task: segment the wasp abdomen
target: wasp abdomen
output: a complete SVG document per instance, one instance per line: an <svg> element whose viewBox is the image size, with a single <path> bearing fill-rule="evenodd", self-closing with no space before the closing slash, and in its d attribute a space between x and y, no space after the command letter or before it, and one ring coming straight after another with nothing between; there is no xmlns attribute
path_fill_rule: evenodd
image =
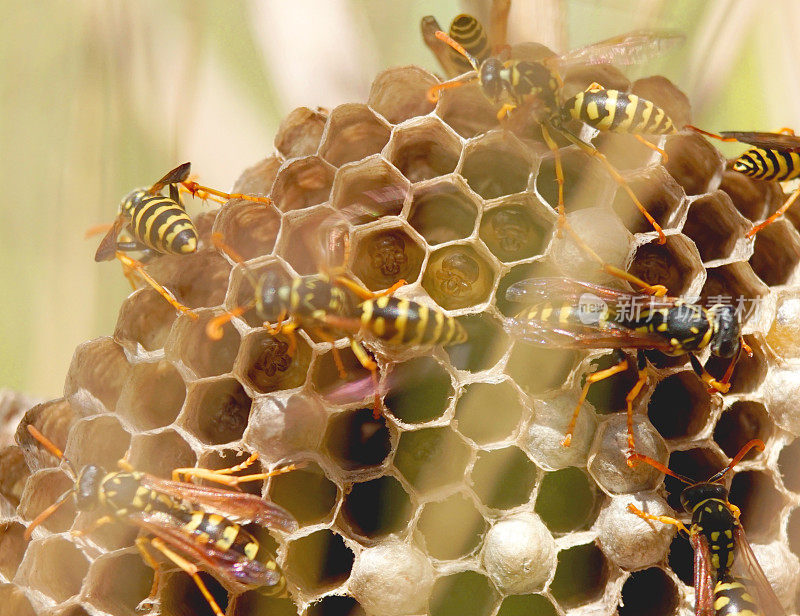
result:
<svg viewBox="0 0 800 616"><path fill-rule="evenodd" d="M159 253L174 254L178 255L192 253L197 249L198 237L194 226L190 218L181 206L171 199L160 195L147 195L139 199L131 208L131 228L136 239Z"/></svg>
<svg viewBox="0 0 800 616"><path fill-rule="evenodd" d="M800 176L800 154L793 152L789 152L766 148L754 147L742 154L733 164L734 170L755 179L780 182L792 180Z"/></svg>
<svg viewBox="0 0 800 616"><path fill-rule="evenodd" d="M463 46L465 50L477 59L480 64L491 56L491 51L487 35L482 25L474 16L467 14L460 14L453 19L449 29L449 35L456 41ZM467 59L455 51L451 50L451 59L455 66L462 72L469 72L473 68Z"/></svg>
<svg viewBox="0 0 800 616"><path fill-rule="evenodd" d="M763 613L756 604L753 597L749 593L747 588L738 580L727 575L726 577L717 581L714 590L714 602L715 616L759 616Z"/></svg>
<svg viewBox="0 0 800 616"><path fill-rule="evenodd" d="M670 134L677 132L672 121L664 110L650 101L631 94L626 94L618 90L592 89L578 93L564 104L564 112L571 118L585 123L599 130L612 132L655 135Z"/></svg>
<svg viewBox="0 0 800 616"><path fill-rule="evenodd" d="M456 319L445 315L439 311L410 300L391 297L380 297L375 299L365 301L361 306L361 323L363 328L382 340L392 344L420 345L427 346L458 344L467 340L467 333Z"/></svg>

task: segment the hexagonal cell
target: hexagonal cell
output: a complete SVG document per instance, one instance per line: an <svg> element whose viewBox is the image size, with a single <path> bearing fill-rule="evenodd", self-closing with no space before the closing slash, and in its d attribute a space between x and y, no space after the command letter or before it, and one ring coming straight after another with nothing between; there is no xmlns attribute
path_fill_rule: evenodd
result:
<svg viewBox="0 0 800 616"><path fill-rule="evenodd" d="M751 179L743 174L732 170L726 170L723 174L719 189L724 191L730 196L734 206L741 214L753 222L765 219L768 214L776 210L785 198L779 184L775 182L768 182Z"/></svg>
<svg viewBox="0 0 800 616"><path fill-rule="evenodd" d="M399 215L410 189L410 183L397 169L380 156L373 156L368 159L343 167L337 171L331 196L331 206L342 213L350 223L356 225L370 222L383 216Z"/></svg>
<svg viewBox="0 0 800 616"><path fill-rule="evenodd" d="M463 138L470 138L479 135L499 126L496 111L488 100L483 94L479 84L473 83L458 88L443 91L437 107L437 115Z"/></svg>
<svg viewBox="0 0 800 616"><path fill-rule="evenodd" d="M297 616L298 610L292 600L288 597L284 597L266 596L257 590L253 590L238 596L234 599L232 609L228 612L233 616L259 616L263 614L268 614L271 616Z"/></svg>
<svg viewBox="0 0 800 616"><path fill-rule="evenodd" d="M390 476L383 476L373 480L354 484L344 498L341 507L341 519L355 536L369 540L380 538L406 528L413 511L409 497L398 480Z"/></svg>
<svg viewBox="0 0 800 616"><path fill-rule="evenodd" d="M609 577L609 565L601 550L594 543L579 545L559 552L556 573L550 585L550 590L553 595L563 607L568 608L587 603L601 596Z"/></svg>
<svg viewBox="0 0 800 616"><path fill-rule="evenodd" d="M399 127L395 132L385 154L388 159L413 183L422 181L453 172L458 162L461 146L459 138L436 117L426 117L418 120L411 124Z"/></svg>
<svg viewBox="0 0 800 616"><path fill-rule="evenodd" d="M26 481L30 475L30 471L26 463L24 455L21 449L16 446L8 446L0 449L0 494L14 507L18 506Z"/></svg>
<svg viewBox="0 0 800 616"><path fill-rule="evenodd" d="M770 328L766 336L766 341L771 349L781 358L788 360L800 357L800 348L797 344L798 336L798 326L800 322L797 317L800 312L800 298L794 293L783 293L777 297L775 316Z"/></svg>
<svg viewBox="0 0 800 616"><path fill-rule="evenodd" d="M452 310L472 306L487 300L494 284L494 277L491 264L470 245L451 245L431 253L422 281L422 285L432 298L445 309Z"/></svg>
<svg viewBox="0 0 800 616"><path fill-rule="evenodd" d="M552 602L546 596L535 594L528 595L513 595L504 598L497 613L497 616L528 616L532 614L539 616L557 616L558 612Z"/></svg>
<svg viewBox="0 0 800 616"><path fill-rule="evenodd" d="M425 238L429 245L434 245L468 237L473 233L478 211L474 198L466 192L467 188L458 177L443 179L414 189L413 198L408 219L413 228Z"/></svg>
<svg viewBox="0 0 800 616"><path fill-rule="evenodd" d="M43 468L47 468L59 464L58 458L43 448L31 435L26 427L31 424L35 427L62 451L66 446L68 435L78 416L70 402L62 398L37 405L27 411L17 426L14 439L18 444L28 466L33 471Z"/></svg>
<svg viewBox="0 0 800 616"><path fill-rule="evenodd" d="M320 229L324 228L334 215L326 206L313 209L299 217L284 219L285 228L278 246L277 251L296 272L301 275L317 274L325 264L326 255L321 240Z"/></svg>
<svg viewBox="0 0 800 616"><path fill-rule="evenodd" d="M632 263L628 270L629 272L650 284L661 284L667 287L670 296L680 296L684 294L703 270L698 252L695 246L682 235L672 235L667 237L665 245L654 242L642 245L638 247Z"/></svg>
<svg viewBox="0 0 800 616"><path fill-rule="evenodd" d="M142 349L146 351L155 351L163 347L173 323L177 317L177 312L164 298L151 288L147 287L138 290L124 300L121 306L114 334L114 340L133 353L137 353Z"/></svg>
<svg viewBox="0 0 800 616"><path fill-rule="evenodd" d="M382 464L391 451L390 433L387 427L385 418L374 419L372 409L362 409L353 411L345 411L332 416L324 440L325 448L335 462L346 470L354 470Z"/></svg>
<svg viewBox="0 0 800 616"><path fill-rule="evenodd" d="M129 365L125 357L123 349L109 337L103 337L87 342L77 347L72 359L65 383L64 396L69 397L75 394L80 390L84 390L102 403L106 410L110 412L114 411L123 386L129 376Z"/></svg>
<svg viewBox="0 0 800 616"><path fill-rule="evenodd" d="M214 231L222 235L224 242L235 250L245 261L270 253L275 245L281 223L281 216L276 207L272 205L266 206L260 203L236 200L229 202L220 211L216 218L214 225Z"/></svg>
<svg viewBox="0 0 800 616"><path fill-rule="evenodd" d="M620 604L618 610L620 616L669 616L674 614L680 600L678 589L672 579L660 568L654 567L640 571L633 572L622 587Z"/></svg>
<svg viewBox="0 0 800 616"><path fill-rule="evenodd" d="M366 616L366 613L362 606L353 598L348 596L332 595L328 595L309 606L304 615L307 616Z"/></svg>
<svg viewBox="0 0 800 616"><path fill-rule="evenodd" d="M748 264L743 262L738 262L730 264L707 269L707 280L700 293L702 303L708 307L718 303L736 306L740 323L744 324L751 318L758 314L760 301L768 292L768 288L757 278Z"/></svg>
<svg viewBox="0 0 800 616"><path fill-rule="evenodd" d="M18 523L14 522L5 522L0 525L0 574L9 580L13 578L22 560L26 550L29 541L24 538L25 527Z"/></svg>
<svg viewBox="0 0 800 616"><path fill-rule="evenodd" d="M488 507L495 509L509 509L527 502L531 497L537 476L537 468L517 446L508 448L486 451L479 451L470 476L472 488L482 503Z"/></svg>
<svg viewBox="0 0 800 616"><path fill-rule="evenodd" d="M678 218L684 201L684 194L682 189L661 165L648 171L646 176L629 181L630 188L650 215L663 227L667 227ZM612 207L631 233L645 233L653 231L653 227L642 214L625 190L618 189L613 202Z"/></svg>
<svg viewBox="0 0 800 616"><path fill-rule="evenodd" d="M191 386L182 415L181 424L204 442L208 444L218 445L237 440L241 437L247 425L252 403L251 399L237 380L229 378L197 382Z"/></svg>
<svg viewBox="0 0 800 616"><path fill-rule="evenodd" d="M758 543L767 543L776 538L782 523L780 512L784 504L784 500L780 492L776 488L770 471L742 471L735 474L731 482L729 494L730 502L739 507L741 511L741 520L743 527L747 529L748 540Z"/></svg>
<svg viewBox="0 0 800 616"><path fill-rule="evenodd" d="M425 540L426 552L430 557L441 560L453 560L461 558L471 553L479 546L488 526L470 498L460 493L457 493L443 501L426 503L418 519L417 529Z"/></svg>
<svg viewBox="0 0 800 616"><path fill-rule="evenodd" d="M257 331L246 337L239 349L239 357L236 364L237 368L236 372L242 375L244 382L261 394L279 390L293 389L300 386L305 382L313 351L302 336L295 336L295 350L292 356L288 353L290 342L287 336L283 334L273 335L265 331Z"/></svg>
<svg viewBox="0 0 800 616"><path fill-rule="evenodd" d="M753 353L751 358L745 353L740 354L730 382L731 386L728 394L739 394L751 392L757 389L765 379L768 369L767 361L762 342L753 336L745 336L745 341L750 347ZM716 378L721 379L728 368L731 360L711 355L705 365L706 370Z"/></svg>
<svg viewBox="0 0 800 616"><path fill-rule="evenodd" d="M564 177L564 200L565 208L568 213L595 206L609 202L615 184L598 160L581 151L562 149L559 154ZM543 201L555 209L558 203L558 186L555 168L555 159L551 155L542 161L535 182L536 191Z"/></svg>
<svg viewBox="0 0 800 616"><path fill-rule="evenodd" d="M373 80L368 100L369 106L382 115L390 122L396 124L416 116L424 116L431 112L435 106L427 98L427 93L430 88L437 83L436 78L428 72L416 66L390 68L379 73Z"/></svg>
<svg viewBox="0 0 800 616"><path fill-rule="evenodd" d="M272 197L280 210L284 212L302 209L323 203L329 199L336 168L326 161L316 156L309 156L288 162L280 171L275 181L272 191Z"/></svg>
<svg viewBox="0 0 800 616"><path fill-rule="evenodd" d="M186 396L186 386L180 374L170 362L163 361L152 363L144 363L133 366L130 377L125 386L119 402L119 414L137 428L143 430L148 430L169 425L175 420L181 409Z"/></svg>
<svg viewBox="0 0 800 616"><path fill-rule="evenodd" d="M74 487L74 482L60 470L54 469L46 469L31 476L26 483L18 509L18 514L22 519L32 521L43 511L52 504L67 491ZM65 532L69 528L77 516L73 500L69 498L61 507L41 523L42 527L53 533Z"/></svg>
<svg viewBox="0 0 800 616"><path fill-rule="evenodd" d="M548 259L543 259L528 263L524 263L513 266L499 281L494 303L503 316L513 316L519 314L527 305L522 302L509 300L506 296L507 289L515 283L530 278L550 277L563 275L555 265Z"/></svg>
<svg viewBox="0 0 800 616"><path fill-rule="evenodd" d="M523 343L518 343L513 347L505 371L527 394L538 394L560 388L565 383L568 376L577 362L579 356L577 352L570 350L562 350L538 347ZM536 366L537 370L531 370L531 366Z"/></svg>
<svg viewBox="0 0 800 616"><path fill-rule="evenodd" d="M191 319L185 315L181 315L174 326L166 350L169 356L180 360L200 378L222 375L231 372L240 342L240 335L233 325L229 321L222 326L222 337L218 340L211 339L207 332L207 325L216 315L210 312L202 312L198 319Z"/></svg>
<svg viewBox="0 0 800 616"><path fill-rule="evenodd" d="M319 154L334 166L340 166L353 161L358 161L370 155L380 152L389 140L390 134L390 127L380 118L373 113L366 105L358 104L344 104L335 108L330 115L326 132L319 150Z"/></svg>
<svg viewBox="0 0 800 616"><path fill-rule="evenodd" d="M536 499L535 511L551 531L555 533L564 533L585 528L591 523L595 507L595 497L590 480L583 471L575 467L568 467L557 471L546 473L541 480Z"/></svg>
<svg viewBox="0 0 800 616"><path fill-rule="evenodd" d="M766 441L771 433L771 427L768 412L763 403L752 401L741 400L732 404L720 417L715 426L713 435L714 439L728 457L732 457L749 441L756 438ZM753 459L759 454L758 450L752 449L744 459Z"/></svg>
<svg viewBox="0 0 800 616"><path fill-rule="evenodd" d="M500 383L474 383L465 387L456 404L454 428L460 433L480 445L506 440L511 437L526 411L518 392L508 380Z"/></svg>
<svg viewBox="0 0 800 616"><path fill-rule="evenodd" d="M489 579L479 573L472 571L464 571L439 578L436 582L431 595L429 612L430 616L455 616L461 614L469 614L473 616L488 616L497 602L498 598Z"/></svg>
<svg viewBox="0 0 800 616"><path fill-rule="evenodd" d="M341 536L327 529L324 529L295 540L289 544L286 560L286 575L305 591L324 592L335 588L345 582L349 576L354 560L354 554L345 544Z"/></svg>
<svg viewBox="0 0 800 616"><path fill-rule="evenodd" d="M268 194L270 190L275 177L283 161L281 156L274 154L263 159L252 166L244 170L234 184L232 191L247 194L260 194L264 195Z"/></svg>
<svg viewBox="0 0 800 616"><path fill-rule="evenodd" d="M721 191L716 191L708 195L703 196L691 202L687 218L682 230L684 234L693 240L697 246L702 260L706 262L728 258L739 243L743 241L744 233L750 228L745 220L739 216L727 194Z"/></svg>
<svg viewBox="0 0 800 616"><path fill-rule="evenodd" d="M485 199L491 199L524 191L527 187L532 165L527 151L517 139L501 133L492 133L470 144L465 154L460 173L475 192Z"/></svg>
<svg viewBox="0 0 800 616"><path fill-rule="evenodd" d="M709 422L711 411L711 397L701 380L691 371L684 371L667 377L658 383L648 403L648 417L653 425L665 439L677 439L695 435Z"/></svg>
<svg viewBox="0 0 800 616"><path fill-rule="evenodd" d="M327 114L320 109L312 110L306 107L300 107L293 110L284 118L279 127L275 139L275 148L287 158L312 155L317 149L322 136L327 119Z"/></svg>
<svg viewBox="0 0 800 616"><path fill-rule="evenodd" d="M14 584L0 583L0 601L7 613L16 616L37 616L37 613L22 590Z"/></svg>
<svg viewBox="0 0 800 616"><path fill-rule="evenodd" d="M40 541L35 541L30 544L18 569L17 580L58 602L64 601L79 593L89 567L87 559L75 545L60 536L52 536ZM58 566L43 566L43 563L58 563Z"/></svg>
<svg viewBox="0 0 800 616"><path fill-rule="evenodd" d="M385 406L393 416L405 423L423 423L439 417L445 412L454 393L451 377L441 364L431 357L419 357L392 366L388 377L390 388L384 399Z"/></svg>
<svg viewBox="0 0 800 616"><path fill-rule="evenodd" d="M778 459L778 468L782 478L784 486L788 489L794 492L800 493L800 465L796 465L797 456L800 452L800 439L796 439L792 442L783 448ZM797 536L797 540L800 541L800 532Z"/></svg>
<svg viewBox="0 0 800 616"><path fill-rule="evenodd" d="M457 483L463 480L465 468L469 459L470 450L466 443L448 427L443 428L430 428L406 432L401 434L394 460L395 465L411 485L421 492L431 491L444 486Z"/></svg>
<svg viewBox="0 0 800 616"><path fill-rule="evenodd" d="M792 233L787 225L773 224L760 231L755 237L754 252L749 262L753 270L760 279L769 286L778 286L788 283L800 262L800 243L796 238L796 234Z"/></svg>
<svg viewBox="0 0 800 616"><path fill-rule="evenodd" d="M323 522L330 516L337 502L338 494L336 485L329 479L321 468L316 463L307 463L305 466L294 471L276 476L271 481L268 495L271 500L285 508L292 513L301 526Z"/></svg>
<svg viewBox="0 0 800 616"><path fill-rule="evenodd" d="M372 398L374 394L374 385L370 372L363 367L350 348L339 349L339 354L347 375L347 379L344 383L339 373L332 352L328 352L318 357L314 365L311 380L313 387L329 402L333 404L341 404L352 403Z"/></svg>
<svg viewBox="0 0 800 616"><path fill-rule="evenodd" d="M158 433L137 435L132 438L129 460L133 467L138 470L162 477L169 478L173 469L194 466L196 462L196 456L187 442L176 432L172 430L166 430Z"/></svg>
<svg viewBox="0 0 800 616"><path fill-rule="evenodd" d="M161 583L159 595L162 613L184 616L215 616L208 602L190 576L181 571L175 573L164 575ZM205 572L199 572L200 577L217 604L223 612L227 609L229 598L228 593L215 578Z"/></svg>
<svg viewBox="0 0 800 616"><path fill-rule="evenodd" d="M669 158L663 165L689 196L698 195L709 192L718 186L725 164L725 160L720 152L700 135L694 133L690 134L668 136L664 148Z"/></svg>
<svg viewBox="0 0 800 616"><path fill-rule="evenodd" d="M593 144L606 158L613 167L619 172L628 172L641 169L653 161L654 150L646 146L629 133L620 133L601 131L593 140ZM644 137L646 141L657 145L661 137ZM651 171L660 174L657 167ZM645 172L650 175L650 169Z"/></svg>
<svg viewBox="0 0 800 616"><path fill-rule="evenodd" d="M293 457L302 452L306 452L317 448L324 432L328 409L315 397L295 394L287 397L258 396L254 402L248 424L246 440L250 446L272 460Z"/></svg>
<svg viewBox="0 0 800 616"><path fill-rule="evenodd" d="M163 256L155 259L149 267L150 274L187 306L194 309L221 305L225 298L231 267L222 255L212 250L207 250L181 256Z"/></svg>
<svg viewBox="0 0 800 616"><path fill-rule="evenodd" d="M389 228L373 229L363 233L355 232L353 251L355 256L351 268L367 288L374 291L388 288L401 279L412 284L419 276L425 253L424 247L401 226Z"/></svg>
<svg viewBox="0 0 800 616"><path fill-rule="evenodd" d="M137 611L137 605L147 597L152 586L154 571L148 567L138 553L127 553L123 554L105 554L92 563L87 581L86 594L97 608L115 615L129 614L133 616Z"/></svg>
<svg viewBox="0 0 800 616"><path fill-rule="evenodd" d="M508 202L485 211L480 224L480 237L492 253L501 261L508 262L529 258L544 253L551 230L551 225L541 210L539 203L526 198L515 203Z"/></svg>
<svg viewBox="0 0 800 616"><path fill-rule="evenodd" d="M475 373L489 369L496 365L505 354L510 346L510 340L497 318L489 313L484 312L479 314L470 314L459 317L458 321L467 332L467 341L461 344L447 346L444 350L448 355L454 368Z"/></svg>
<svg viewBox="0 0 800 616"><path fill-rule="evenodd" d="M131 437L129 433L123 429L116 417L108 415L100 415L77 423L71 432L66 454L76 468L81 468L87 464L96 464L108 469L115 469L117 461L123 457L128 450Z"/></svg>

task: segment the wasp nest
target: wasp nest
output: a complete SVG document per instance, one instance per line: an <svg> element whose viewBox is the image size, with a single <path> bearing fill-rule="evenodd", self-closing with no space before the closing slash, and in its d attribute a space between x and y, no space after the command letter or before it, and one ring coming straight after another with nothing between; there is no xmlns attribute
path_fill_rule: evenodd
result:
<svg viewBox="0 0 800 616"><path fill-rule="evenodd" d="M297 109L282 122L273 155L243 173L234 190L271 195L274 206L237 200L197 220L203 246L195 255L155 259L149 272L200 315L196 321L177 313L148 286L125 299L113 337L86 342L76 352L61 399L34 407L25 418L51 438L77 466L92 462L111 467L124 454L136 468L161 476L180 466L228 467L255 450L264 469L292 460L306 466L252 488L295 514L301 528L271 544L289 581L290 598L264 598L254 591L232 598L208 575L204 579L227 614L515 615L520 614L689 614L692 606L690 547L671 527L644 522L627 511L629 502L653 513L672 513L679 491L646 464L630 470L625 462L624 396L637 378L634 369L592 387L570 448L560 443L587 371L612 365L611 354L534 348L505 335L501 320L520 308L504 298L510 284L531 276L558 275L609 282L569 240L556 237L554 158L534 133L504 130L476 85L446 91L434 108L425 95L438 79L420 68L404 66L378 75L366 104L345 104L330 111ZM661 140L667 162L628 135L585 135L606 152L668 236L664 245L597 161L574 148L563 148L569 220L603 258L679 295L728 296L751 307L745 330L754 355L739 362L729 394L710 396L683 357L649 365L647 386L636 402L636 438L641 451L692 477L706 478L752 437L765 440L766 452L746 458L733 477L731 497L781 599L790 611L797 601L800 511L798 359L800 234L787 216L748 242L743 233L784 198L779 189L726 170L723 156L699 136L682 134ZM328 345L299 330L297 349L290 356L286 337L269 333L251 312L229 322L219 342L206 337L207 320L246 301L253 293L245 269L209 245L211 230L221 233L257 276L273 270L288 278L320 269L309 239L337 211L346 212L353 238L347 270L371 290L384 289L402 277L409 282L396 295L435 304L461 320L471 336L467 344L432 351L378 349L385 415L372 418L370 377L340 340L349 380L340 379ZM153 573L132 546L134 530L118 523L76 541L68 531L87 522L68 504L25 541L24 527L71 484L50 455L23 439L2 451L1 613L130 616L149 591ZM209 606L185 573L167 572L158 599L163 614L207 614ZM663 78L628 81L614 72L615 86L637 92L665 107L680 126L690 118L686 98ZM609 75L575 77L576 90ZM718 378L727 366L710 363Z"/></svg>

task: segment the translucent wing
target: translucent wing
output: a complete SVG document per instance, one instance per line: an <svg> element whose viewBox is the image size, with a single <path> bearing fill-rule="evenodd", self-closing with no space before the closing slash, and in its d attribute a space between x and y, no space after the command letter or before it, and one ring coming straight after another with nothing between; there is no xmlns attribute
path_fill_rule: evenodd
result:
<svg viewBox="0 0 800 616"><path fill-rule="evenodd" d="M114 258L116 251L118 237L124 225L125 220L122 215L118 215L110 229L101 241L98 247L94 258L96 262L108 261Z"/></svg>
<svg viewBox="0 0 800 616"><path fill-rule="evenodd" d="M764 132L750 132L727 131L720 132L720 136L727 139L735 139L741 142L768 149L773 149L785 152L800 152L800 137L791 134Z"/></svg>
<svg viewBox="0 0 800 616"><path fill-rule="evenodd" d="M506 299L510 301L528 304L534 304L543 302L575 304L587 295L593 295L603 301L616 304L627 305L633 302L644 302L648 308L658 309L663 308L670 308L676 306L676 298L668 297L658 297L609 288L590 283L567 278L549 277L541 277L522 280L511 285L506 291Z"/></svg>
<svg viewBox="0 0 800 616"><path fill-rule="evenodd" d="M554 59L560 68L568 68L578 65L585 65L610 63L620 65L629 65L642 63L659 56L675 45L682 42L685 38L683 34L669 30L637 30L603 40L569 52Z"/></svg>
<svg viewBox="0 0 800 616"><path fill-rule="evenodd" d="M734 569L737 574L748 581L748 589L754 596L756 602L765 616L785 616L786 613L764 573L746 537L744 529L740 526L736 529L734 538L735 544Z"/></svg>
<svg viewBox="0 0 800 616"><path fill-rule="evenodd" d="M176 498L191 502L202 507L206 507L228 517L255 522L269 528L291 532L297 529L297 522L289 512L277 505L255 495L227 489L198 485L193 483L167 480L146 474L142 481L144 486Z"/></svg>
<svg viewBox="0 0 800 616"><path fill-rule="evenodd" d="M695 599L695 616L715 616L715 611L713 603L715 581L711 574L710 554L706 539L701 533L696 533L690 536L690 540L694 553L694 577Z"/></svg>
<svg viewBox="0 0 800 616"><path fill-rule="evenodd" d="M148 191L149 193L153 194L157 193L165 186L182 182L187 179L190 173L191 165L190 161L182 164L170 171L162 178L155 183Z"/></svg>

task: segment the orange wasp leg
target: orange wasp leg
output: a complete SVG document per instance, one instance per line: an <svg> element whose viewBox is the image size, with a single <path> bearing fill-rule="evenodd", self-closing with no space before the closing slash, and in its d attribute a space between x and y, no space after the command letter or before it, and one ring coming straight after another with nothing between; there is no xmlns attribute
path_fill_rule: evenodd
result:
<svg viewBox="0 0 800 616"><path fill-rule="evenodd" d="M216 470L193 467L173 469L172 474L173 481L187 481L192 478L202 479L234 488L241 483L262 480L292 471L300 466L293 464L287 465L273 471L242 476L236 476L232 474L245 469L254 463L258 456L257 451L240 464L228 468Z"/></svg>
<svg viewBox="0 0 800 616"><path fill-rule="evenodd" d="M196 320L198 316L195 312L181 303L166 289L156 281L146 272L142 263L125 255L124 253L117 251L116 257L124 266L129 268L143 279L177 310Z"/></svg>
<svg viewBox="0 0 800 616"><path fill-rule="evenodd" d="M136 546L147 565L154 570L154 574L152 586L147 598L139 604L143 607L153 602L157 596L160 583L161 565L152 555L147 547L151 541L146 537L138 537L135 541Z"/></svg>
<svg viewBox="0 0 800 616"><path fill-rule="evenodd" d="M643 512L632 504L628 504L627 508L631 512L643 519L656 521L676 526L680 530L685 531L689 536L691 533L684 523L677 519L667 516L657 516Z"/></svg>
<svg viewBox="0 0 800 616"><path fill-rule="evenodd" d="M642 356L638 371L638 380L626 396L627 429L628 449L628 456L627 463L629 467L633 468L634 464L629 456L635 452L635 442L633 434L633 402L638 395L645 384L647 379L647 374L644 368L644 359Z"/></svg>
<svg viewBox="0 0 800 616"><path fill-rule="evenodd" d="M407 284L406 280L401 279L384 291L376 292L371 291L352 280L344 276L335 276L334 282L346 288L352 292L362 300L368 300L390 295L403 286Z"/></svg>
<svg viewBox="0 0 800 616"><path fill-rule="evenodd" d="M764 221L756 225L748 231L744 236L749 239L779 218L789 209L800 196L800 188L796 188L783 205Z"/></svg>
<svg viewBox="0 0 800 616"><path fill-rule="evenodd" d="M647 147L657 152L661 155L661 159L662 164L666 164L668 162L669 158L666 152L661 148L652 143L641 135L640 134L632 133L633 136L641 143Z"/></svg>
<svg viewBox="0 0 800 616"><path fill-rule="evenodd" d="M356 339L351 339L351 348L359 361L364 368L370 371L372 382L373 380L374 393L373 418L377 420L381 415L381 404L379 392L378 365L369 355L361 344Z"/></svg>
<svg viewBox="0 0 800 616"><path fill-rule="evenodd" d="M262 197L240 193L228 193L215 189L201 185L194 181L189 180L181 182L181 186L192 195L203 199L208 198L203 195L212 195L227 200L236 198L260 203L269 204L273 203L272 199L266 197Z"/></svg>

